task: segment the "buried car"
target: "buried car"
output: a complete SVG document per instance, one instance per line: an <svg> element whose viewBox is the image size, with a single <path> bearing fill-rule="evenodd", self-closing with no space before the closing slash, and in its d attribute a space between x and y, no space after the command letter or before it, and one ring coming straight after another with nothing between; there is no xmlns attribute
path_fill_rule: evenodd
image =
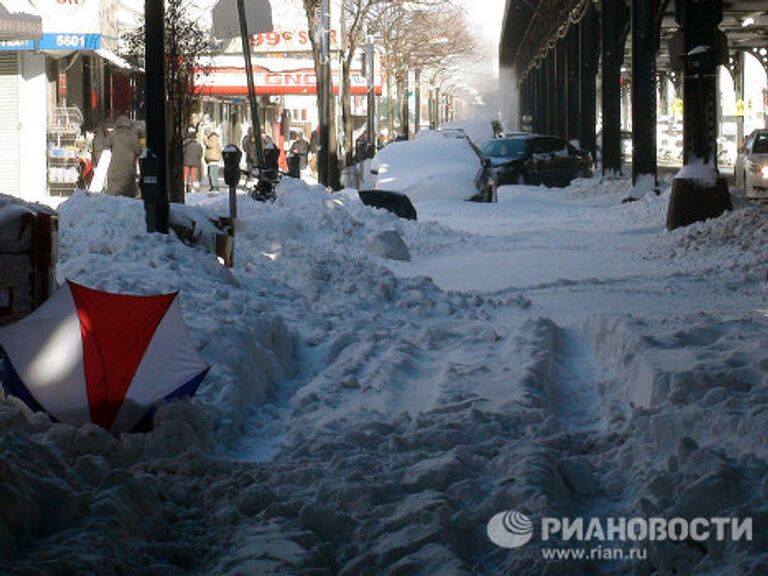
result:
<svg viewBox="0 0 768 576"><path fill-rule="evenodd" d="M451 131L449 135L436 132L422 134L415 140L395 142L387 145L377 153L372 162L370 172L375 181L375 189L404 193L413 201L453 199L493 202L497 201L497 179L488 159L483 157L478 148L465 136L458 131Z"/></svg>
<svg viewBox="0 0 768 576"><path fill-rule="evenodd" d="M759 129L752 132L746 139L743 147L739 149L734 168L735 186L743 190L746 197L752 199L768 200L768 129Z"/></svg>
<svg viewBox="0 0 768 576"><path fill-rule="evenodd" d="M524 133L487 141L480 148L481 153L490 160L492 168L496 171L498 185L517 184L525 184L564 187L569 185L574 178L587 178L592 176L592 159L590 153L579 149L557 137Z"/></svg>

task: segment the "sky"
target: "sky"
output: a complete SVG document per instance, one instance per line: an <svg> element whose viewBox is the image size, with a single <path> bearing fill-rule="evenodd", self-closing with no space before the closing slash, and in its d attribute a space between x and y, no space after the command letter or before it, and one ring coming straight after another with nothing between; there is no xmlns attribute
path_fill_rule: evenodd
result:
<svg viewBox="0 0 768 576"><path fill-rule="evenodd" d="M491 43L494 48L497 48L501 30L501 27L505 4L505 0L460 0L468 15L470 23L474 30L487 42Z"/></svg>

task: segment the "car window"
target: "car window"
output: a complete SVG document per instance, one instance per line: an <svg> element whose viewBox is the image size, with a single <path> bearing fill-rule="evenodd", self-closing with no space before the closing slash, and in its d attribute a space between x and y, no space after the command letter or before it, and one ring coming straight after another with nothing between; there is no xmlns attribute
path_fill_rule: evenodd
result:
<svg viewBox="0 0 768 576"><path fill-rule="evenodd" d="M567 150L567 143L563 140L559 138L551 137L546 139L546 148L545 152L552 153L561 153Z"/></svg>
<svg viewBox="0 0 768 576"><path fill-rule="evenodd" d="M486 157L507 158L518 158L525 155L526 149L527 139L523 138L518 138L514 139L492 140L485 143L481 146L481 151Z"/></svg>
<svg viewBox="0 0 768 576"><path fill-rule="evenodd" d="M768 153L768 134L758 134L755 138L752 147L752 153L761 154Z"/></svg>
<svg viewBox="0 0 768 576"><path fill-rule="evenodd" d="M549 154L561 151L565 148L565 142L557 138L550 137L535 138L532 147L532 152L535 154Z"/></svg>

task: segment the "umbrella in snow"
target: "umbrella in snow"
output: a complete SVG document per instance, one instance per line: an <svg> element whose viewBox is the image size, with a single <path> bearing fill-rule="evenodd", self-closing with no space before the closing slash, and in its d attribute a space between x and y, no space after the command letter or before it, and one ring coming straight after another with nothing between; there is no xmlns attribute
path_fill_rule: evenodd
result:
<svg viewBox="0 0 768 576"><path fill-rule="evenodd" d="M23 400L31 409L47 411L56 420L77 425L93 422L115 433L142 429L150 422L155 410L163 401L193 396L209 368L196 352L186 331L176 293L156 296L136 296L109 293L91 289L68 281L53 297L25 319L0 329L0 347L5 351L7 368L4 386L7 392Z"/></svg>

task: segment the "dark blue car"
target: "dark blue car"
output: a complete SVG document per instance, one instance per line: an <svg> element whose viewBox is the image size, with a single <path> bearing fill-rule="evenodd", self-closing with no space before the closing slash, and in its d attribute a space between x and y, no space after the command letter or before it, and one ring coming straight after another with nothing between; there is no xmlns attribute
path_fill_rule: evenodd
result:
<svg viewBox="0 0 768 576"><path fill-rule="evenodd" d="M480 148L481 153L489 160L497 176L498 185L521 184L561 187L568 186L574 178L587 178L592 176L592 159L589 152L578 149L559 137L521 133L487 141Z"/></svg>

